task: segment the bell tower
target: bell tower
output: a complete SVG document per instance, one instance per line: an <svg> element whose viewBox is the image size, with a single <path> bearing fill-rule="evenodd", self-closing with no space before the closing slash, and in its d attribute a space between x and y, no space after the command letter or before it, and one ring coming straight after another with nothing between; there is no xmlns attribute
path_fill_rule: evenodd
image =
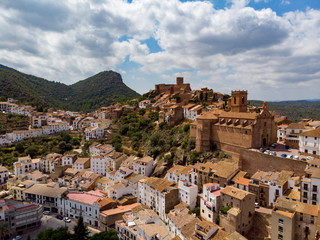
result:
<svg viewBox="0 0 320 240"><path fill-rule="evenodd" d="M248 95L247 91L232 91L231 94L231 104L230 102L231 108L231 112L247 112L247 95Z"/></svg>

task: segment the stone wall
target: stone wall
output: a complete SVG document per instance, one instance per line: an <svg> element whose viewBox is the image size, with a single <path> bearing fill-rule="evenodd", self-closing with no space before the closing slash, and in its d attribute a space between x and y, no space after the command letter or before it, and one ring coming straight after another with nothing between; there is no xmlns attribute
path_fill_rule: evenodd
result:
<svg viewBox="0 0 320 240"><path fill-rule="evenodd" d="M242 149L240 153L239 164L240 169L244 171L248 172L249 176L252 176L255 172L259 170L264 171L279 171L283 170L294 171L296 176L303 176L305 167L307 163L304 161L285 158L278 157L261 153L257 151L248 149Z"/></svg>

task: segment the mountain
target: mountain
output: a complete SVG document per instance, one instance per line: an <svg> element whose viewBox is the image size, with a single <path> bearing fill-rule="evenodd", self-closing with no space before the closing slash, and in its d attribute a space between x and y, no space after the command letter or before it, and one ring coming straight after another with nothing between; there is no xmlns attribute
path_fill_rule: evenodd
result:
<svg viewBox="0 0 320 240"><path fill-rule="evenodd" d="M287 118L295 122L299 121L305 118L307 118L315 120L320 120L320 100L298 100L294 101L290 101L272 102L268 102L268 106L269 110L277 111L283 115L289 117ZM255 106L262 106L263 101L255 100L248 100L248 104Z"/></svg>
<svg viewBox="0 0 320 240"><path fill-rule="evenodd" d="M81 111L88 112L93 111L102 106L106 106L117 102L121 102L141 96L139 94L125 85L120 74L112 71L105 71L71 85L67 85L62 83L51 81L31 75L25 74L6 66L0 64L0 96L9 97L16 99L23 103L30 103L39 107L51 107L74 111Z"/></svg>

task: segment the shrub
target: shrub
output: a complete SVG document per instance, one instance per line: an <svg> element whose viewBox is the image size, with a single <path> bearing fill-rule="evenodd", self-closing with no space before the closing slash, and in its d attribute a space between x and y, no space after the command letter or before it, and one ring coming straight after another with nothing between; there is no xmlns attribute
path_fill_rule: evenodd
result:
<svg viewBox="0 0 320 240"><path fill-rule="evenodd" d="M188 132L190 128L190 124L185 124L183 128L184 133L185 132Z"/></svg>

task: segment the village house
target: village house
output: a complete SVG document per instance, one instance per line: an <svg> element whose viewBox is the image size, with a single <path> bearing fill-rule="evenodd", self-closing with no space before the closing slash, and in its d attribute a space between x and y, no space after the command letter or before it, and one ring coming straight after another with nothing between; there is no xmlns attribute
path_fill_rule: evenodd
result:
<svg viewBox="0 0 320 240"><path fill-rule="evenodd" d="M200 214L202 218L206 220L211 222L215 222L219 213L219 211L221 204L221 196L220 198L221 193L221 189L219 184L215 183L207 183L203 185L203 191L202 196L200 200Z"/></svg>
<svg viewBox="0 0 320 240"><path fill-rule="evenodd" d="M77 159L77 155L75 154L67 154L69 155L64 155L62 158L62 166L69 165L67 166L72 166L73 164Z"/></svg>
<svg viewBox="0 0 320 240"><path fill-rule="evenodd" d="M65 198L63 197L59 199L58 203L59 213L64 216L67 216L71 218L78 219L82 215L84 222L90 225L94 226L99 227L99 216L100 212L105 210L110 209L116 208L117 204L116 202L109 198L106 198L101 192L97 190L98 191L80 192L71 192L67 193Z"/></svg>
<svg viewBox="0 0 320 240"><path fill-rule="evenodd" d="M187 181L181 180L180 180L178 184L179 193L179 197L180 201L187 203L191 211L192 210L196 207L198 193L198 189L197 185L191 183Z"/></svg>
<svg viewBox="0 0 320 240"><path fill-rule="evenodd" d="M141 109L145 109L152 106L151 101L152 100L142 100L144 101L140 101L139 104L139 108Z"/></svg>
<svg viewBox="0 0 320 240"><path fill-rule="evenodd" d="M48 210L54 213L58 213L58 202L60 199L62 194L66 192L68 188L60 187L59 187L54 184L34 184L29 188L24 190L24 195L25 195L24 199L33 203L43 204L44 210Z"/></svg>
<svg viewBox="0 0 320 240"><path fill-rule="evenodd" d="M271 229L271 239L284 239L288 240L301 239L317 239L319 236L318 229L319 205L311 205L306 203L298 202L281 198L278 198L276 202L272 212Z"/></svg>
<svg viewBox="0 0 320 240"><path fill-rule="evenodd" d="M100 174L104 176L106 175L107 167L109 165L108 162L110 161L109 157L104 157L97 155L96 156L92 156L90 157L90 161L91 171L93 171L95 173Z"/></svg>
<svg viewBox="0 0 320 240"><path fill-rule="evenodd" d="M133 239L137 239L141 238L146 235L150 236L149 232L142 231L146 228L139 228L139 226L144 225L149 228L154 232L158 231L160 233L165 230L158 228L163 228L164 224L160 219L158 215L147 206L143 205L132 208L132 211L123 214L122 219L115 222L115 229L119 232L118 236L120 240ZM151 237L157 237L151 234ZM137 234L139 230L139 235Z"/></svg>
<svg viewBox="0 0 320 240"><path fill-rule="evenodd" d="M91 145L90 144L89 151L90 155L96 155L107 154L113 151L114 150L113 146L109 144L105 144L103 145L96 142Z"/></svg>
<svg viewBox="0 0 320 240"><path fill-rule="evenodd" d="M227 239L228 235L230 236L231 235L216 224L211 222L203 221L201 221L195 224L193 233L190 238L190 240L200 240L205 239L212 240ZM242 237L239 233L234 239L242 239Z"/></svg>
<svg viewBox="0 0 320 240"><path fill-rule="evenodd" d="M251 193L231 186L227 186L227 187L221 190L221 201L222 207L229 208L226 213L220 212L220 226L224 228L228 232L232 232L236 231L244 235L248 233L252 226L253 222L253 218L255 211L255 195Z"/></svg>
<svg viewBox="0 0 320 240"><path fill-rule="evenodd" d="M186 111L186 113L185 118L193 121L198 117L199 117L202 112L203 108L202 105L196 105Z"/></svg>
<svg viewBox="0 0 320 240"><path fill-rule="evenodd" d="M300 186L301 192L301 202L302 202L314 205L319 205L320 203L320 160L318 159L311 159L309 160L305 170L305 175L301 180L301 188Z"/></svg>
<svg viewBox="0 0 320 240"><path fill-rule="evenodd" d="M7 168L3 166L0 165L0 189L2 190L7 188L7 184L6 183L9 177L9 172Z"/></svg>
<svg viewBox="0 0 320 240"><path fill-rule="evenodd" d="M152 173L154 165L154 160L153 158L149 156L145 156L145 157L138 159L137 158L135 162L133 162L133 169L134 173L143 175L149 177Z"/></svg>
<svg viewBox="0 0 320 240"><path fill-rule="evenodd" d="M248 191L249 191L249 187L250 179L241 177L235 181L234 187L236 187L243 190Z"/></svg>
<svg viewBox="0 0 320 240"><path fill-rule="evenodd" d="M81 190L88 191L94 189L97 185L98 180L103 176L100 175L88 170L83 170L75 175L71 180L71 187L75 188L79 188Z"/></svg>
<svg viewBox="0 0 320 240"><path fill-rule="evenodd" d="M320 155L320 128L317 128L317 129L306 131L299 134L299 152L303 153L316 155Z"/></svg>
<svg viewBox="0 0 320 240"><path fill-rule="evenodd" d="M34 170L39 170L40 168L40 159L31 159L31 157L29 156L25 157L19 157L17 162L14 163L14 173L17 177L27 172Z"/></svg>
<svg viewBox="0 0 320 240"><path fill-rule="evenodd" d="M87 141L94 139L99 139L103 137L104 137L104 129L99 127L87 127L85 130L85 135L86 141Z"/></svg>
<svg viewBox="0 0 320 240"><path fill-rule="evenodd" d="M108 197L114 200L117 200L122 197L126 195L130 195L132 194L132 190L129 186L127 182L126 183L122 182L119 182L107 188L106 191L108 193Z"/></svg>
<svg viewBox="0 0 320 240"><path fill-rule="evenodd" d="M75 162L72 164L72 168L80 170L84 170L90 168L90 158L77 158Z"/></svg>
<svg viewBox="0 0 320 240"><path fill-rule="evenodd" d="M299 135L304 132L311 130L313 130L313 128L308 126L304 123L302 122L298 122L300 123L292 123L287 126L286 129L285 143L288 147L296 149L299 149Z"/></svg>

